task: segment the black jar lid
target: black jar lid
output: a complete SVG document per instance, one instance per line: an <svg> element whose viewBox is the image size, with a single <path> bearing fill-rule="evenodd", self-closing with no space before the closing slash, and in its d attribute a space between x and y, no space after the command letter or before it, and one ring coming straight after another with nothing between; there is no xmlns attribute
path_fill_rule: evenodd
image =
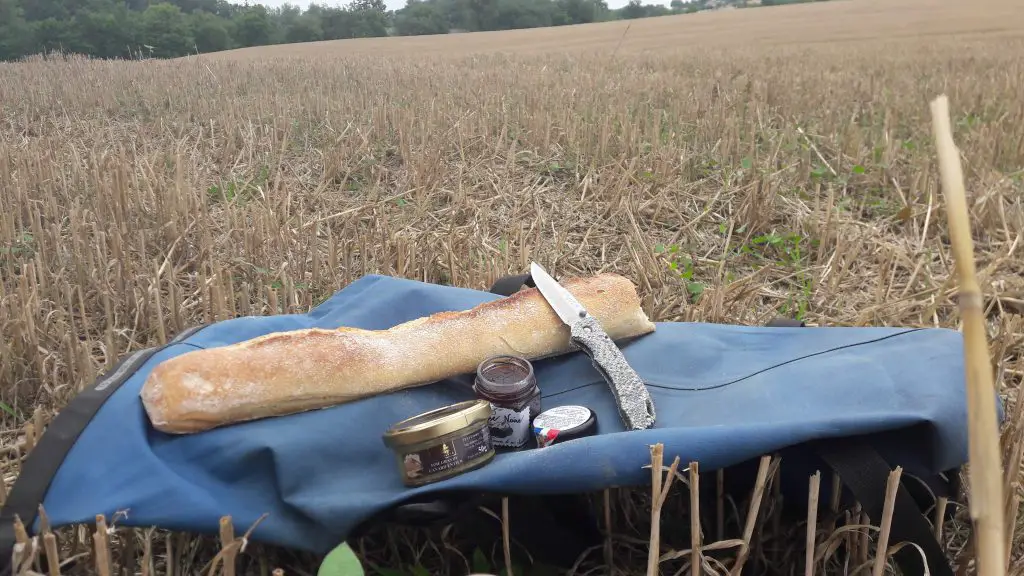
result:
<svg viewBox="0 0 1024 576"><path fill-rule="evenodd" d="M596 414L588 408L580 405L565 405L551 408L538 414L535 418L533 424L537 445L542 448L558 443L594 434L596 430Z"/></svg>

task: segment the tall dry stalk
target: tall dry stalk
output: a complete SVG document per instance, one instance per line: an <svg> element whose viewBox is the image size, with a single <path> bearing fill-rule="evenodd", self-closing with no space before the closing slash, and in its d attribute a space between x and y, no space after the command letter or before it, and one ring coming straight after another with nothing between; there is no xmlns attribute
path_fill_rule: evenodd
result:
<svg viewBox="0 0 1024 576"><path fill-rule="evenodd" d="M959 284L958 303L962 318L965 351L969 448L970 514L974 524L978 566L980 576L1002 576L1007 569L1002 468L996 405L996 394L986 333L983 295L976 276L973 242L959 153L953 139L947 97L943 94L930 102L933 130L947 212L950 235Z"/></svg>

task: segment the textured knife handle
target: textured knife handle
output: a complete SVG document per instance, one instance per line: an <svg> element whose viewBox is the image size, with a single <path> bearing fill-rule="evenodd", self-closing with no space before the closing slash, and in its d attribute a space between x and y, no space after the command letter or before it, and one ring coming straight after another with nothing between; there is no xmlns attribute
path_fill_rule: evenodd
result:
<svg viewBox="0 0 1024 576"><path fill-rule="evenodd" d="M572 325L570 336L572 343L584 351L591 359L611 388L621 417L627 428L636 430L650 428L655 422L655 412L653 402L642 380L627 362L621 351L611 338L602 330L596 319L591 316L586 316Z"/></svg>

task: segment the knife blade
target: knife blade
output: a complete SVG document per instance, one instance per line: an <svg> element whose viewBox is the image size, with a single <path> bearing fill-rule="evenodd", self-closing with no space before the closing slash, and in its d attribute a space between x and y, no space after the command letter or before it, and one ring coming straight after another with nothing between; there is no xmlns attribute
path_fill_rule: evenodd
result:
<svg viewBox="0 0 1024 576"><path fill-rule="evenodd" d="M619 348L603 329L599 323L571 293L562 286L534 261L531 265L531 275L538 290L558 316L570 329L570 343L587 355L610 387L621 418L628 429L637 430L650 428L654 424L656 417L653 401L643 381L627 361Z"/></svg>

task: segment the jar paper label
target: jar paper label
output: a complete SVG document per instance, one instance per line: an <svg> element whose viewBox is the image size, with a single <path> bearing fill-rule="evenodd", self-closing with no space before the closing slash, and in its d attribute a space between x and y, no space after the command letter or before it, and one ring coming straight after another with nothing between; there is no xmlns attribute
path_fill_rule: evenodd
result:
<svg viewBox="0 0 1024 576"><path fill-rule="evenodd" d="M487 453L490 448L488 441L489 431L487 427L483 427L476 432L460 438L456 438L433 447L404 455L403 462L406 476L410 479L414 479L444 472L460 466Z"/></svg>
<svg viewBox="0 0 1024 576"><path fill-rule="evenodd" d="M489 425L493 446L520 448L526 444L531 430L530 421L530 405L525 406L522 411L517 411L492 404L492 413L489 419Z"/></svg>

